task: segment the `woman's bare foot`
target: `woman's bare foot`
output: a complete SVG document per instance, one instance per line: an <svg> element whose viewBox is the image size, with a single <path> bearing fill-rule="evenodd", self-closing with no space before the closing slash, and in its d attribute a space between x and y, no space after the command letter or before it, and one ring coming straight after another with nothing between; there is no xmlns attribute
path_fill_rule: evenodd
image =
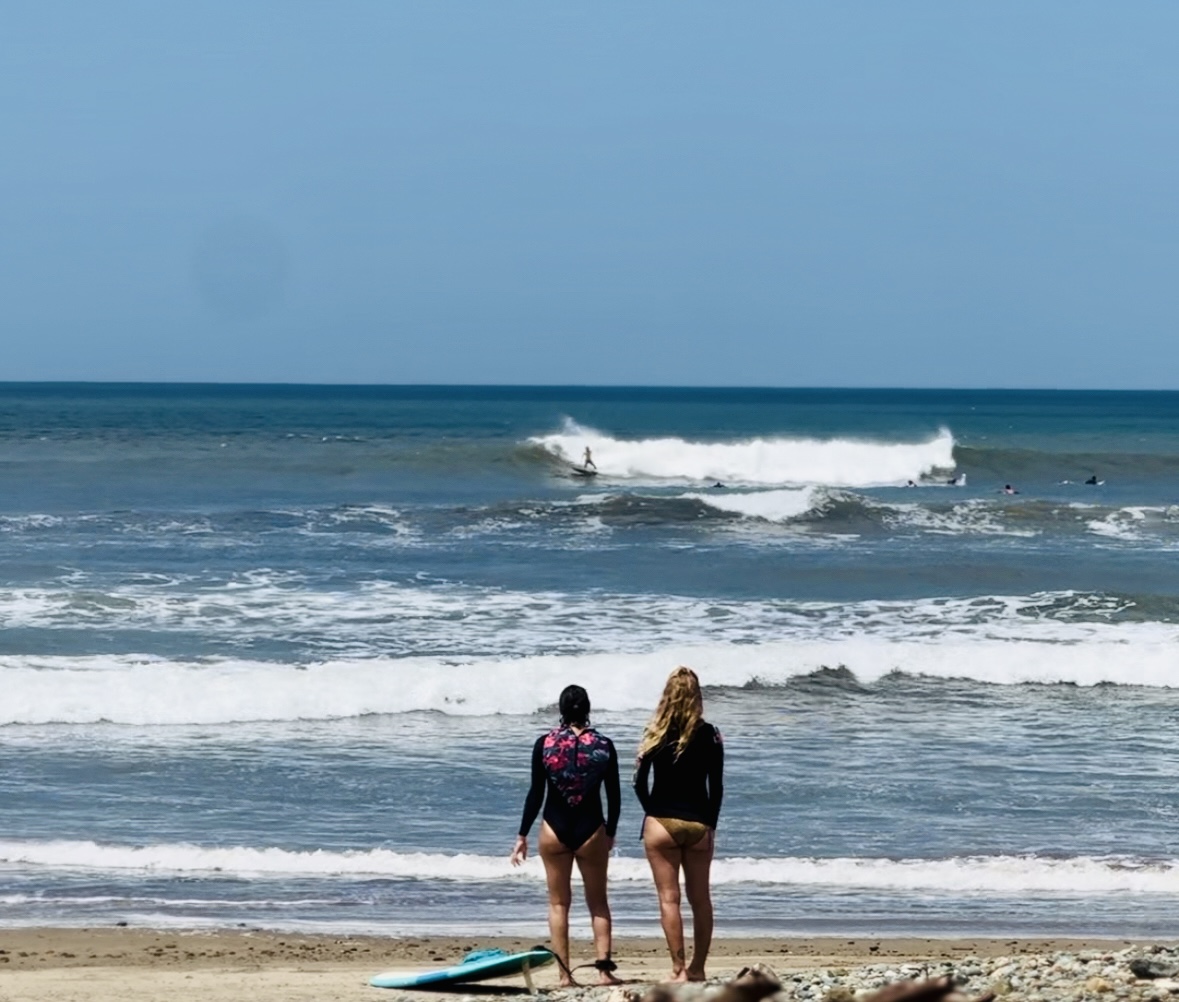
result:
<svg viewBox="0 0 1179 1002"><path fill-rule="evenodd" d="M598 984L604 986L614 986L624 984L624 981L618 978L612 973L608 971L601 971L599 974Z"/></svg>
<svg viewBox="0 0 1179 1002"><path fill-rule="evenodd" d="M673 969L671 976L667 979L667 983L685 983L689 980L685 969L675 970Z"/></svg>
<svg viewBox="0 0 1179 1002"><path fill-rule="evenodd" d="M704 970L697 970L690 967L685 971L685 981L690 982L702 982L706 980L706 976Z"/></svg>
<svg viewBox="0 0 1179 1002"><path fill-rule="evenodd" d="M559 978L559 988L566 988L577 987L576 983L569 976L562 974Z"/></svg>

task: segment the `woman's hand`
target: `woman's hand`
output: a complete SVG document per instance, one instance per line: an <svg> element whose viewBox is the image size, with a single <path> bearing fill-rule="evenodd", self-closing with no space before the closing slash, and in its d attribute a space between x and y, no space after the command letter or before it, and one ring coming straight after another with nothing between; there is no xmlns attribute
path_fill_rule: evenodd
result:
<svg viewBox="0 0 1179 1002"><path fill-rule="evenodd" d="M528 853L528 845L526 837L518 835L514 844L510 859L511 866L519 866L527 859Z"/></svg>

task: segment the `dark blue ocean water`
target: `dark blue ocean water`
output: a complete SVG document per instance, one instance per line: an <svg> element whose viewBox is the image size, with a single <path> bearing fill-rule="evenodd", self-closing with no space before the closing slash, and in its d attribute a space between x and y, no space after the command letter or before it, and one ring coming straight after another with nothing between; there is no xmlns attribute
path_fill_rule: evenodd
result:
<svg viewBox="0 0 1179 1002"><path fill-rule="evenodd" d="M5 385L0 387L0 891L7 923L249 924L322 929L543 929L540 871L511 873L505 862L526 785L528 750L564 684L581 682L626 759L671 667L690 663L708 684L708 715L726 732L728 779L716 874L721 930L1176 933L1179 718L1179 394L937 391ZM651 931L658 920L637 841L638 803L626 799L615 874L615 911L623 928ZM587 445L600 471L592 479L572 475Z"/></svg>

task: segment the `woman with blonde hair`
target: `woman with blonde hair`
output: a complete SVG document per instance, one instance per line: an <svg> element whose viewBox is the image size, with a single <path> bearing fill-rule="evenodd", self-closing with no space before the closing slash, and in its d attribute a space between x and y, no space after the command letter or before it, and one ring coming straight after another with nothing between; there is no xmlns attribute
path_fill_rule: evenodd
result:
<svg viewBox="0 0 1179 1002"><path fill-rule="evenodd" d="M672 981L703 981L713 928L713 914L709 884L716 829L723 793L723 746L720 731L703 719L703 699L697 674L689 668L680 666L670 674L659 703L641 741L634 786L645 813L642 839L659 896L662 925L672 960ZM690 964L686 960L680 900L679 872L683 867L684 883L693 918L694 949ZM649 787L649 775L654 771L654 785Z"/></svg>

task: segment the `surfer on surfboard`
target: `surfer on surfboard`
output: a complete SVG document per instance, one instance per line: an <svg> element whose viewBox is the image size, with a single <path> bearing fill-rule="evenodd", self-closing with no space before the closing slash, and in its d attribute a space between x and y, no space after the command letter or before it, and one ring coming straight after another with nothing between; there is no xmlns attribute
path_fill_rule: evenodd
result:
<svg viewBox="0 0 1179 1002"><path fill-rule="evenodd" d="M591 448L587 445L584 450L584 454L581 466L584 469L592 469L596 471L597 467L592 458Z"/></svg>

